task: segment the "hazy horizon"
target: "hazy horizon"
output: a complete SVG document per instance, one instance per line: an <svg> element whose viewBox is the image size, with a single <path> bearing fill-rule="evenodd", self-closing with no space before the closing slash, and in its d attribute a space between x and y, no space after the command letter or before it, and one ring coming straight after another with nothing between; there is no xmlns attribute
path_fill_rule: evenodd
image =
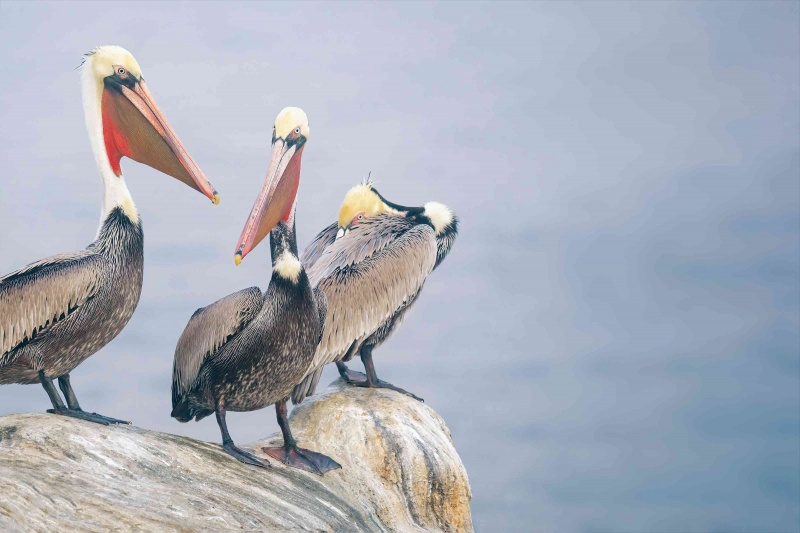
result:
<svg viewBox="0 0 800 533"><path fill-rule="evenodd" d="M300 106L309 116L311 135L305 150L297 208L298 245L302 248L335 217L345 191L371 172L382 194L403 205L443 201L461 218L460 236L396 335L374 354L379 376L419 395L445 419L471 479L476 531L652 532L784 532L800 530L800 35L800 7L796 2L372 3L44 3L0 2L0 163L0 276L46 256L85 247L98 227L102 186L85 131L78 69L82 54L100 44L119 44L135 54L155 100L193 158L221 193L219 207L180 182L127 159L121 161L126 180L143 220L145 239L144 287L137 311L122 334L73 372L72 381L83 408L132 421L135 425L220 443L214 419L181 425L169 417L173 347L193 311L239 289L269 283L269 246L262 245L235 268L233 249L267 169L272 122L283 106ZM50 404L41 386L0 386L0 414L44 411ZM233 439L244 444L278 430L273 408L227 417ZM329 367L321 383L329 383L337 373Z"/></svg>

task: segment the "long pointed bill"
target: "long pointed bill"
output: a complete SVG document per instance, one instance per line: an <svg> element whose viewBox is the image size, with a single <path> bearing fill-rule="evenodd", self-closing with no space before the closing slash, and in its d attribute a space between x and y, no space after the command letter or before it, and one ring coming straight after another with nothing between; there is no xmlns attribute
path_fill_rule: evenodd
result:
<svg viewBox="0 0 800 533"><path fill-rule="evenodd" d="M299 185L300 170L303 147L297 148L297 144L287 145L283 139L276 139L273 144L272 156L263 186L255 202L236 247L235 256L236 266L254 248L264 239L280 220L289 221Z"/></svg>
<svg viewBox="0 0 800 533"><path fill-rule="evenodd" d="M390 201L384 197L372 186L372 191L378 196L385 205L401 214L405 216L412 215L416 215L421 213L424 211L424 207L413 207L405 206L398 204L394 203Z"/></svg>
<svg viewBox="0 0 800 533"><path fill-rule="evenodd" d="M123 155L172 176L205 195L215 204L219 204L219 195L186 150L156 104L144 81L140 80L129 86L110 81L106 81L102 97L102 109L104 137L110 163L115 173L120 174L119 160Z"/></svg>

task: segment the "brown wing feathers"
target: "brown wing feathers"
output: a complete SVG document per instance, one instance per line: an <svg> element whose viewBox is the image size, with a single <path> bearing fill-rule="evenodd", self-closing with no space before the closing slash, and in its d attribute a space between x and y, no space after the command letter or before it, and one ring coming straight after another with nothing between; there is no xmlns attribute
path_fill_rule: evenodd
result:
<svg viewBox="0 0 800 533"><path fill-rule="evenodd" d="M258 287L250 287L227 296L208 306L197 310L192 316L180 338L176 347L173 371L173 383L172 387L173 409L181 397L192 387L204 361L210 357L254 319L263 306L263 295Z"/></svg>

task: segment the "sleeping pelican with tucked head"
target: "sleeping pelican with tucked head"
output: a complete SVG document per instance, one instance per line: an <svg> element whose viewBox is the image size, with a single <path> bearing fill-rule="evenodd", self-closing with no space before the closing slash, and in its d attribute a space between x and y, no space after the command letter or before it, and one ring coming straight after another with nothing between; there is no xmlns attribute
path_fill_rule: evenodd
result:
<svg viewBox="0 0 800 533"><path fill-rule="evenodd" d="M458 220L450 208L437 202L429 202L420 207L407 207L392 202L383 197L369 181L349 189L342 203L337 221L323 230L307 247L301 257L313 285L325 293L329 310L322 338L307 376L293 390L292 399L295 404L314 393L324 365L335 362L342 378L353 386L392 389L418 399L415 395L377 378L372 358L372 350L390 337L403 320L405 314L417 299L427 277L449 253L457 234ZM344 363L359 353L367 374L350 371Z"/></svg>

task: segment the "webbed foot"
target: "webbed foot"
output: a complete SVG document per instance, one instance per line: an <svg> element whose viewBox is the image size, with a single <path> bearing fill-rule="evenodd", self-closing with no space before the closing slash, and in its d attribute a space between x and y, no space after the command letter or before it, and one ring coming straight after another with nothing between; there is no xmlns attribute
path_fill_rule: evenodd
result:
<svg viewBox="0 0 800 533"><path fill-rule="evenodd" d="M360 355L366 371L366 381L354 381L349 383L355 387L376 388L383 388L395 391L404 394L424 403L423 399L401 388L395 386L390 383L378 379L372 358L372 353L374 346L365 343L360 349ZM342 363L337 361L337 367L341 374L348 368Z"/></svg>
<svg viewBox="0 0 800 533"><path fill-rule="evenodd" d="M367 376L363 373L349 369L343 362L336 362L337 368L342 379L347 383L353 385L356 383L365 382L367 381Z"/></svg>
<svg viewBox="0 0 800 533"><path fill-rule="evenodd" d="M281 446L279 447L263 447L262 450L269 455L279 461L290 466L316 474L321 475L330 470L334 469L341 468L341 465L331 458L323 454L294 446L290 447Z"/></svg>
<svg viewBox="0 0 800 533"><path fill-rule="evenodd" d="M223 449L230 455L243 463L264 468L272 468L269 462L239 448L232 442L223 444Z"/></svg>
<svg viewBox="0 0 800 533"><path fill-rule="evenodd" d="M395 386L390 383L381 380L377 380L377 383L373 385L367 381L361 382L354 382L350 384L355 387L372 388L383 388L395 391L401 393L421 402L424 403L424 399L421 398L412 393L401 388Z"/></svg>
<svg viewBox="0 0 800 533"><path fill-rule="evenodd" d="M124 424L128 425L132 422L109 417L108 417L94 413L89 413L79 409L71 409L64 407L66 408L52 409L48 409L47 412L50 413L76 418L104 425L117 424Z"/></svg>

